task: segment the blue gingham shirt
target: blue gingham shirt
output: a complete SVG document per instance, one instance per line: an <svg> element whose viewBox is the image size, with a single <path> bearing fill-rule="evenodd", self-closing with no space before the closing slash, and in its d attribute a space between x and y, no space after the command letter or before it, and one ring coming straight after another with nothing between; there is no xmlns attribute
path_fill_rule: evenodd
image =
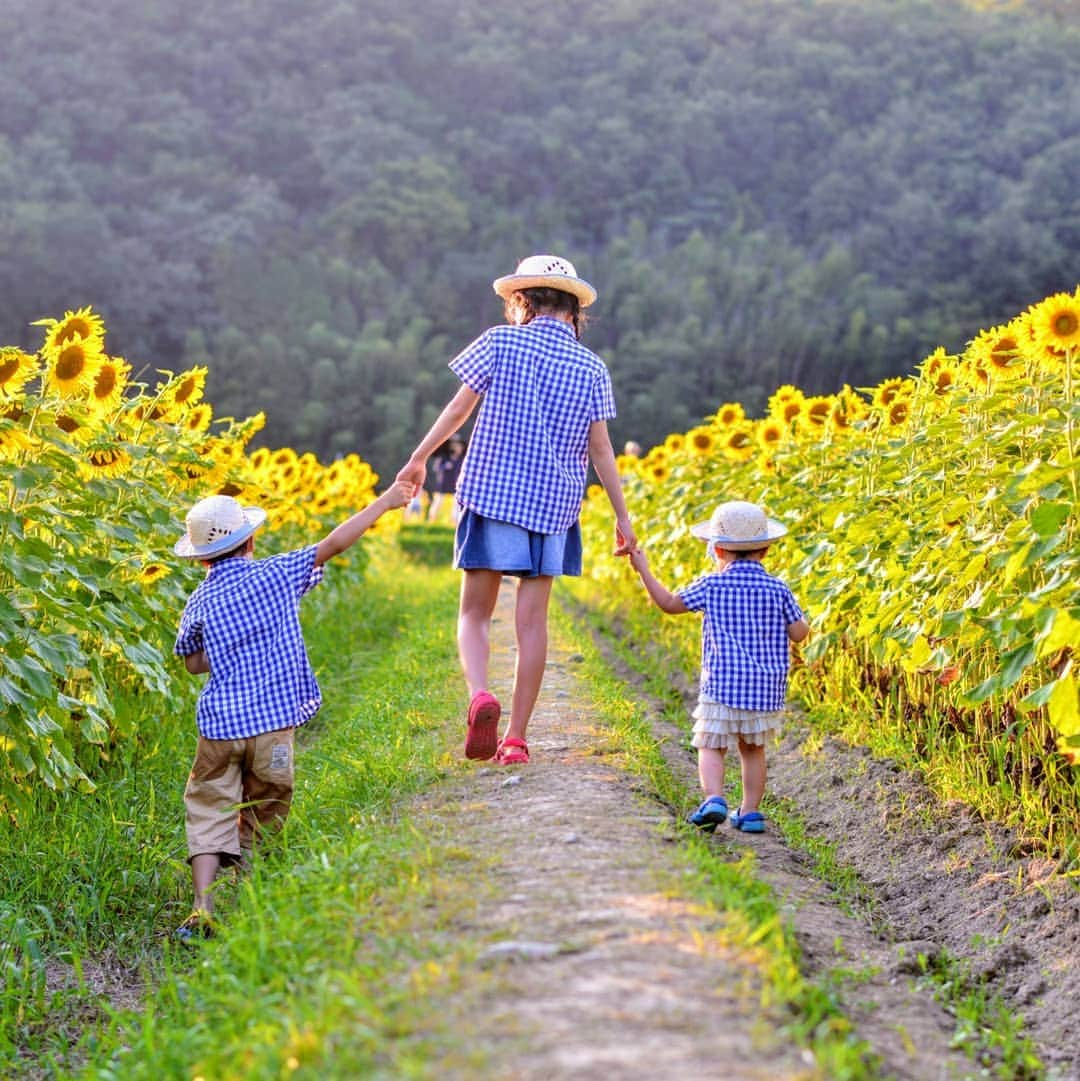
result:
<svg viewBox="0 0 1080 1081"><path fill-rule="evenodd" d="M212 565L207 576L187 599L173 652L182 657L204 650L211 669L198 699L196 715L199 734L208 739L235 740L306 723L321 706L321 694L307 656L299 619L299 599L322 580L324 568L315 566L315 546L259 560L235 557Z"/></svg>
<svg viewBox="0 0 1080 1081"><path fill-rule="evenodd" d="M724 571L705 574L677 593L689 610L704 612L700 698L738 709L773 711L784 709L789 665L788 626L805 618L789 587L754 560L741 560L731 563Z"/></svg>
<svg viewBox="0 0 1080 1081"><path fill-rule="evenodd" d="M578 342L571 324L543 315L522 326L501 325L489 329L450 362L450 368L470 389L483 396L457 485L457 502L483 516L546 534L563 533L579 519L587 479L590 424L616 416L610 376L602 360Z"/></svg>

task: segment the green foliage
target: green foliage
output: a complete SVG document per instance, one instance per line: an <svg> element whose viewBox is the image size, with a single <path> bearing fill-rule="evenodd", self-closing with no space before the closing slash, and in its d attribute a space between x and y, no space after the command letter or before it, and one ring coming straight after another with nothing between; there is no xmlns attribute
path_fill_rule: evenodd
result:
<svg viewBox="0 0 1080 1081"><path fill-rule="evenodd" d="M1075 391L1075 354L1067 349L1059 359L1012 370L1006 380L964 382L967 358L948 369L958 382L943 390L926 369L913 384L902 422L890 423L888 407L873 410L851 430L806 427L771 449L767 461L673 455L661 484L640 475L629 479L627 498L658 577L672 587L706 571L701 545L687 529L727 498L755 500L790 525L790 535L769 551L768 567L791 583L812 620L813 634L793 670L793 687L824 725L839 725L853 741L878 747L922 769L945 797L966 799L985 812L1028 829L1051 849L1066 854L1080 829L1080 800L1071 764L1080 760L1080 705L1075 661L1080 644L1080 565L1076 513L1080 471L1076 452L1080 410ZM592 602L617 607L636 629L692 670L699 655L698 620L669 620L649 612L634 574L609 556L594 562ZM596 498L583 528L599 554L612 526L603 499Z"/></svg>
<svg viewBox="0 0 1080 1081"><path fill-rule="evenodd" d="M454 538L454 531L452 527L434 523L416 523L404 525L397 536L397 542L402 551L419 562L437 566L449 566L453 556Z"/></svg>
<svg viewBox="0 0 1080 1081"><path fill-rule="evenodd" d="M455 384L445 362L500 313L489 282L536 248L567 254L601 290L587 341L612 365L620 404L615 440L649 443L700 418L699 402L737 398L755 409L778 383L797 382L809 391L877 381L942 341L955 351L979 328L1066 284L1080 240L1074 193L1080 161L1070 90L1080 78L1080 38L1053 0L978 13L960 2L832 0L697 3L692 0L493 9L474 0L413 5L321 1L187 6L182 20L165 0L104 0L87 6L28 5L8 29L0 75L0 192L4 207L0 316L7 340L40 314L94 302L106 315L121 352L173 368L209 363L213 400L228 414L267 410L266 441L331 456L359 449L384 476L394 472Z"/></svg>

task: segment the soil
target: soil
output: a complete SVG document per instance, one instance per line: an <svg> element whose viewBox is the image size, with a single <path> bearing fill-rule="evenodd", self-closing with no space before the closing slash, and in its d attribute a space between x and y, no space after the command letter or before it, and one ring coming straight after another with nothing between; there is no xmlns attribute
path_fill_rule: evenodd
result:
<svg viewBox="0 0 1080 1081"><path fill-rule="evenodd" d="M463 934L480 937L475 970L449 1008L450 1022L488 1049L490 1063L440 1077L519 1079L662 1078L789 1079L827 1076L780 1036L781 1015L761 1005L754 957L723 945L723 914L699 911L676 887L685 867L677 847L685 811L661 805L604 750L607 740L575 674L575 656L553 642L545 684L528 735L533 762L521 767L481 766L448 783L417 813L435 836L489 853L491 871ZM788 845L777 828L752 837L722 826L711 840L718 859L731 860L752 848L758 873L774 888L794 928L808 974L841 973L832 984L844 1013L880 1060L880 1078L923 1080L1007 1076L959 1051L956 1019L935 1000L918 961L951 955L1026 1020L1026 1029L1054 1080L1080 1078L1080 1049L1067 1038L1080 1010L1075 978L1080 896L1050 863L1024 854L1009 832L958 806L941 807L917 779L859 750L831 742L811 753L807 732L794 720L781 744L770 750L770 794L798 811L810 835L826 839L864 887L865 901L852 907L814 875L809 857ZM684 729L668 722L637 681L630 689L642 701L671 766L694 801L697 774ZM511 588L505 587L492 632L494 692L507 702L513 662Z"/></svg>

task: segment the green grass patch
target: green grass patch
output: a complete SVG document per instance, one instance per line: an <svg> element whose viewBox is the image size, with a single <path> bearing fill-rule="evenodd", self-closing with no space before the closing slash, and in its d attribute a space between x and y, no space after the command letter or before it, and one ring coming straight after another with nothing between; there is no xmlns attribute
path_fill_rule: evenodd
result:
<svg viewBox="0 0 1080 1081"><path fill-rule="evenodd" d="M325 698L323 710L304 732L297 758L297 792L290 821L245 875L220 878L216 909L223 928L217 939L193 949L173 942L169 934L188 910L190 886L184 848L182 792L195 742L192 702L135 701L145 752L104 769L95 793L41 794L32 816L2 834L4 984L0 997L0 1071L4 1076L132 1078L435 1077L437 1063L467 1069L480 1053L444 1030L427 1001L452 994L463 949L448 928L472 902L468 893L448 885L470 854L433 846L407 819L407 797L460 767L450 747L464 701L453 643L458 577L450 571L420 570L385 552L362 581L334 575L304 603L306 638ZM112 1005L94 977L108 968L130 973L133 1000Z"/></svg>
<svg viewBox="0 0 1080 1081"><path fill-rule="evenodd" d="M451 526L438 523L405 523L397 534L398 545L403 552L417 562L435 566L449 566L453 557L455 529Z"/></svg>

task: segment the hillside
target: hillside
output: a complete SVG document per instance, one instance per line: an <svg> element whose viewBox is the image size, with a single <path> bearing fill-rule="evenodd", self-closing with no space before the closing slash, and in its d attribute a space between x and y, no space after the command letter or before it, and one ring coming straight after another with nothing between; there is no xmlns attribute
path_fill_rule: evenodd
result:
<svg viewBox="0 0 1080 1081"><path fill-rule="evenodd" d="M107 317L111 347L146 371L207 362L212 396L223 414L268 410L264 440L330 455L358 450L382 472L392 471L453 384L444 362L499 313L489 282L534 249L566 253L602 293L587 341L612 364L620 410L614 436L652 442L699 419L700 404L735 398L753 409L781 382L824 391L907 371L937 344L959 350L975 331L1074 281L1080 230L1074 179L1080 172L1080 32L1050 4L1045 18L1030 6L831 0L695 3L685 0L493 10L473 0L410 5L313 0L301 10L284 0L233 5L106 1L75 11L60 0L40 0L5 31L0 82L5 107L0 123L0 324L7 342L31 343L30 320L90 303Z"/></svg>

